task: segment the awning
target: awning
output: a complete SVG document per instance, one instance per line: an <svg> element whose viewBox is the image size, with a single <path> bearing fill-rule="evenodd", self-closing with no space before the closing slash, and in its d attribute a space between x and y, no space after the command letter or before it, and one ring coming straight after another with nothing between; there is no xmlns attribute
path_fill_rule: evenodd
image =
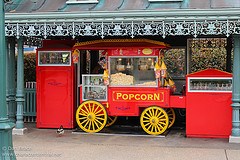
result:
<svg viewBox="0 0 240 160"><path fill-rule="evenodd" d="M95 50L105 49L124 48L134 47L141 48L154 48L165 49L171 47L167 44L166 44L163 42L153 40L145 39L101 39L103 40L98 40L83 42L76 43L73 48L74 49L80 49L78 50L85 49L97 49Z"/></svg>

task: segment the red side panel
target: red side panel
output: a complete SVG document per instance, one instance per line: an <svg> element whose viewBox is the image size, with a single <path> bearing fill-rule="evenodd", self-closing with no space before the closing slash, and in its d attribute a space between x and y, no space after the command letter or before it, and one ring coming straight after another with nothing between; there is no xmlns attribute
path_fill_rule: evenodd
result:
<svg viewBox="0 0 240 160"><path fill-rule="evenodd" d="M186 83L187 88L186 97L186 131L187 137L202 137L223 138L227 138L230 136L232 127L232 109L231 105L232 101L232 92L203 92L205 91L197 92L189 92L188 86L188 81L189 77L199 77L203 78L216 77L233 77L230 73L225 72L215 69L207 69L202 71L201 71L187 75Z"/></svg>
<svg viewBox="0 0 240 160"><path fill-rule="evenodd" d="M184 96L175 95L171 95L170 98L170 106L173 108L186 108L186 97Z"/></svg>
<svg viewBox="0 0 240 160"><path fill-rule="evenodd" d="M169 100L170 90L166 88L148 88L122 87L109 87L108 90L108 97L109 103L108 114L112 116L139 116L139 110L140 108L144 108L155 105L159 106L163 108L169 107Z"/></svg>
<svg viewBox="0 0 240 160"><path fill-rule="evenodd" d="M190 92L187 96L186 122L186 133L188 137L208 137L223 138L227 138L230 136L232 127L232 116L231 97L232 99L231 93L194 93L190 94Z"/></svg>
<svg viewBox="0 0 240 160"><path fill-rule="evenodd" d="M71 67L41 67L43 68L38 68L37 73L37 128L58 128L61 124L65 128L73 128L75 121L73 117L73 92L73 73Z"/></svg>

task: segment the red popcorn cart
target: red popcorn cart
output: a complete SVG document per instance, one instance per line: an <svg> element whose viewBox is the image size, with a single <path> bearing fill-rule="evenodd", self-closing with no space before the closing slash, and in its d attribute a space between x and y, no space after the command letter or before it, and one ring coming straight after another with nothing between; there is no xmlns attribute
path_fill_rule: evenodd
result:
<svg viewBox="0 0 240 160"><path fill-rule="evenodd" d="M43 48L37 49L37 64L36 68L37 82L37 128L59 128L61 125L65 128L74 128L75 124L75 120L74 115L75 111L74 106L75 93L74 74L74 66L72 62L71 54L72 42L63 44L54 41L44 41Z"/></svg>
<svg viewBox="0 0 240 160"><path fill-rule="evenodd" d="M185 96L177 96L173 95L174 89L174 84L171 78L167 77L166 69L161 52L162 49L167 49L169 46L161 42L144 39L116 39L104 40L105 39L88 42L78 43L73 47L73 51L88 49L103 50L105 59L103 64L104 74L82 74L82 84L79 86L80 90L80 105L76 112L76 120L78 125L83 131L92 133L101 131L106 126L112 125L116 120L118 116L140 116L140 120L141 126L146 133L154 135L162 134L164 132L170 127L172 126L175 120L175 114L173 108L185 108Z"/></svg>
<svg viewBox="0 0 240 160"><path fill-rule="evenodd" d="M232 74L215 69L207 69L202 71L201 71L187 75L187 79L186 106L186 133L187 137L206 137L223 138L227 138L231 135L232 121L232 114L231 101L232 95Z"/></svg>

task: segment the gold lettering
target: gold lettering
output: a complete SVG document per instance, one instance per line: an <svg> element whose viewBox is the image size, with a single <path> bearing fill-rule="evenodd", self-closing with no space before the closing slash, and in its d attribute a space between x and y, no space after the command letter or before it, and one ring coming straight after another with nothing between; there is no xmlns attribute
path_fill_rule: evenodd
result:
<svg viewBox="0 0 240 160"><path fill-rule="evenodd" d="M148 100L153 100L153 95L151 94L147 94L148 96Z"/></svg>
<svg viewBox="0 0 240 160"><path fill-rule="evenodd" d="M134 94L129 94L129 99L130 101L133 97L134 99Z"/></svg>
<svg viewBox="0 0 240 160"><path fill-rule="evenodd" d="M135 97L136 100L140 100L140 94L136 94Z"/></svg>
<svg viewBox="0 0 240 160"><path fill-rule="evenodd" d="M122 93L117 93L117 95L116 99L118 100L122 95Z"/></svg>
<svg viewBox="0 0 240 160"><path fill-rule="evenodd" d="M154 100L160 100L160 94L158 93L159 94L154 93Z"/></svg>
<svg viewBox="0 0 240 160"><path fill-rule="evenodd" d="M146 94L142 94L141 96L141 100L146 100L147 99L147 95Z"/></svg>
<svg viewBox="0 0 240 160"><path fill-rule="evenodd" d="M143 94L139 93L136 94L132 93L116 93L116 100L133 100L140 101L138 100L145 101L156 101L163 100L164 94L165 93L152 93L154 94L149 93L145 94L141 93Z"/></svg>
<svg viewBox="0 0 240 160"><path fill-rule="evenodd" d="M128 94L123 94L122 97L123 100L127 100L128 98Z"/></svg>

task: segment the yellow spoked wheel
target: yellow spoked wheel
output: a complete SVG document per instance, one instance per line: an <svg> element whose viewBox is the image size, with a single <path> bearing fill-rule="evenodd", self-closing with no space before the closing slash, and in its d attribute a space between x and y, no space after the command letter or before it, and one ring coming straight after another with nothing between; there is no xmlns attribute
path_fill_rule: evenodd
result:
<svg viewBox="0 0 240 160"><path fill-rule="evenodd" d="M116 122L117 118L117 116L108 116L107 121L106 127L108 127L112 125Z"/></svg>
<svg viewBox="0 0 240 160"><path fill-rule="evenodd" d="M147 108L141 113L140 120L141 125L144 131L149 134L154 135L158 135L163 133L168 127L169 123L168 116L164 109L161 108L156 106L152 106Z"/></svg>
<svg viewBox="0 0 240 160"><path fill-rule="evenodd" d="M167 112L169 120L169 124L168 128L169 128L174 124L176 117L174 110L175 109L170 108L166 108L165 111Z"/></svg>
<svg viewBox="0 0 240 160"><path fill-rule="evenodd" d="M101 131L103 129L107 122L107 113L103 105L96 101L90 100L82 103L79 107L76 112L76 119L77 123L82 130L86 132L93 133Z"/></svg>

